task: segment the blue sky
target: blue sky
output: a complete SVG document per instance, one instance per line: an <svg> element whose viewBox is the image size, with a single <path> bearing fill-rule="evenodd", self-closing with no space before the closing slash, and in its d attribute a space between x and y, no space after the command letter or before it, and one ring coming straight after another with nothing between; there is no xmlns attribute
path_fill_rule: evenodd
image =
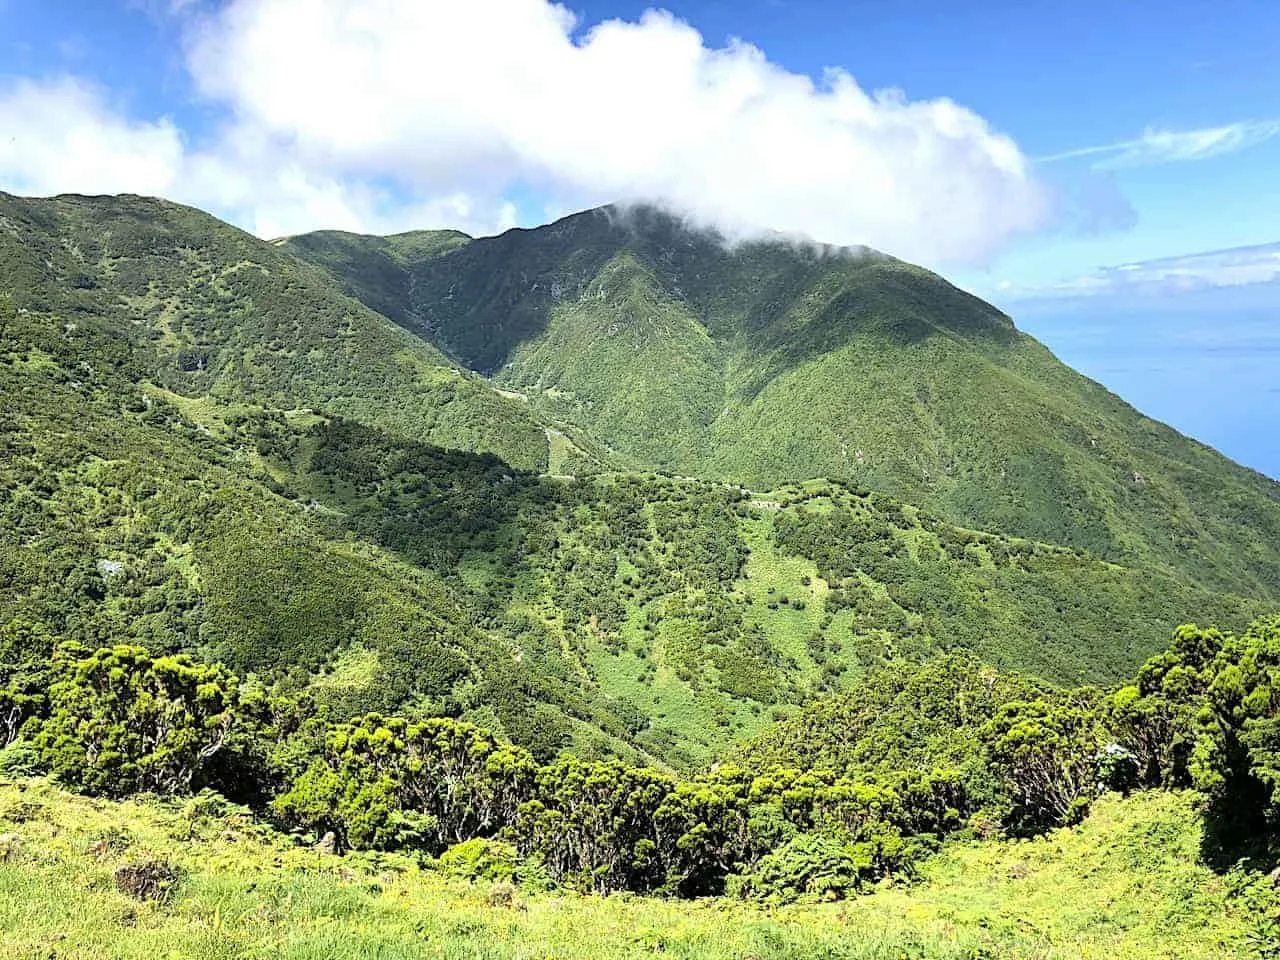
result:
<svg viewBox="0 0 1280 960"><path fill-rule="evenodd" d="M0 188L24 193L129 191L162 193L205 207L265 236L327 225L374 230L455 224L479 233L612 199L660 199L735 234L773 228L835 242L865 242L930 266L996 303L1068 361L1141 407L1275 477L1280 472L1280 110L1280 3L1106 3L759 0L666 3L673 17L645 16L647 4L610 1L571 4L572 17L542 0L356 4L347 0L0 0Z"/></svg>

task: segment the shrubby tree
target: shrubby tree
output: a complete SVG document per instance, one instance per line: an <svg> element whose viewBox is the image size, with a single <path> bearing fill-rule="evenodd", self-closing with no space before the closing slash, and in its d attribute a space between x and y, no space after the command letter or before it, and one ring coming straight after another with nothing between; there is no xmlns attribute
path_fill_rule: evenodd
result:
<svg viewBox="0 0 1280 960"><path fill-rule="evenodd" d="M803 899L841 899L859 890L868 878L858 855L846 844L832 837L805 833L796 836L765 856L752 872L734 878L730 889L741 897L787 902Z"/></svg>
<svg viewBox="0 0 1280 960"><path fill-rule="evenodd" d="M43 624L24 619L15 619L0 627L0 749L13 743L47 707L47 690L49 682L49 659L57 641Z"/></svg>
<svg viewBox="0 0 1280 960"><path fill-rule="evenodd" d="M796 832L794 826L787 822L768 785L760 783L750 771L727 764L695 780L676 784L656 811L662 853L668 865L668 879L672 889L689 896L721 893L726 877L749 866L772 847Z"/></svg>
<svg viewBox="0 0 1280 960"><path fill-rule="evenodd" d="M1107 698L1104 707L1107 728L1118 744L1131 754L1137 766L1139 781L1146 786L1189 786L1191 782L1190 761L1200 730L1200 714L1208 682L1206 670L1223 647L1226 638L1216 630L1204 630L1186 624L1175 631L1170 648L1147 661L1140 669L1134 683L1122 687Z"/></svg>
<svg viewBox="0 0 1280 960"><path fill-rule="evenodd" d="M1036 833L1049 828L1077 822L1086 814L1097 785L1096 757L1101 743L1094 692L1086 690L1060 696L1006 703L982 729L981 735L992 768L1002 777L1012 806L1007 820L1012 830L1019 833Z"/></svg>
<svg viewBox="0 0 1280 960"><path fill-rule="evenodd" d="M359 849L416 846L436 852L452 844L478 836L489 836L514 821L518 806L527 795L537 767L527 751L498 743L486 730L450 719L431 719L416 723L371 713L357 722L336 725L328 732L322 755L272 804L278 816L318 831L333 831L341 844Z"/></svg>
<svg viewBox="0 0 1280 960"><path fill-rule="evenodd" d="M1168 650L1150 659L1140 670L1135 683L1121 688L1106 700L1106 724L1119 745L1131 752L1138 766L1140 779L1145 786L1199 787L1210 799L1206 820L1206 853L1214 860L1225 862L1273 843L1280 817L1280 618L1258 620L1240 637L1190 625L1178 628Z"/></svg>
<svg viewBox="0 0 1280 960"><path fill-rule="evenodd" d="M1211 851L1240 853L1243 841L1273 838L1280 814L1280 619L1258 622L1241 637L1180 627L1169 650L1145 664L1133 683L1104 696L1089 688L1063 691L1000 675L960 657L940 658L909 673L870 676L857 696L831 699L780 727L769 750L759 743L733 762L687 777L614 759L592 760L565 754L547 762L475 725L447 718L412 720L372 713L347 723L327 724L305 693L290 695L183 656L155 656L135 645L92 649L56 641L37 625L15 622L0 629L0 696L33 696L23 723L43 764L68 784L94 794L180 793L208 785L271 810L283 826L334 835L338 848L420 850L486 876L491 860L506 872L531 863L540 874L584 890L713 895L728 891L771 900L844 897L887 877L910 875L915 864L978 814L999 812L1011 833L1032 834L1080 820L1100 787L1197 785L1209 794Z"/></svg>
<svg viewBox="0 0 1280 960"><path fill-rule="evenodd" d="M676 785L672 778L656 770L626 765L618 761L588 762L572 756L564 756L538 771L534 797L519 808L514 831L522 855L541 853L553 875L574 878L581 884L599 893L620 890L650 890L662 886L666 878L660 850L656 812Z"/></svg>
<svg viewBox="0 0 1280 960"><path fill-rule="evenodd" d="M211 758L223 749L236 718L237 679L223 667L199 664L185 655L153 657L142 647L124 645L93 650L68 642L54 652L48 716L34 739L53 775L86 793L117 796L145 790L165 794L184 793L204 784Z"/></svg>
<svg viewBox="0 0 1280 960"><path fill-rule="evenodd" d="M1207 838L1211 857L1229 859L1237 853L1248 853L1274 843L1280 823L1280 617L1255 622L1241 637L1226 637L1201 675L1206 688L1199 716L1199 736L1190 766L1196 784L1210 796Z"/></svg>

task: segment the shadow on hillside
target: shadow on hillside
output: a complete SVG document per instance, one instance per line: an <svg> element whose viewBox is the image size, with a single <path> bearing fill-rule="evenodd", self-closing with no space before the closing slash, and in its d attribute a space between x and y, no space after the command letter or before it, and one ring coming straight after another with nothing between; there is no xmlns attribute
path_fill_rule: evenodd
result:
<svg viewBox="0 0 1280 960"><path fill-rule="evenodd" d="M1264 813L1269 794L1264 785L1250 777L1250 782L1224 792L1226 798L1217 797L1206 805L1200 848L1200 859L1218 874L1225 874L1237 865L1262 872L1270 872L1280 865L1280 850L1267 843L1270 832Z"/></svg>
<svg viewBox="0 0 1280 960"><path fill-rule="evenodd" d="M456 574L463 558L473 550L504 556L506 564L518 564L524 531L512 528L527 500L549 497L543 478L511 466L494 455L452 450L396 438L371 427L350 420L335 419L311 428L314 449L308 462L297 466L312 496L346 515L346 528L396 554L408 562L448 578Z"/></svg>

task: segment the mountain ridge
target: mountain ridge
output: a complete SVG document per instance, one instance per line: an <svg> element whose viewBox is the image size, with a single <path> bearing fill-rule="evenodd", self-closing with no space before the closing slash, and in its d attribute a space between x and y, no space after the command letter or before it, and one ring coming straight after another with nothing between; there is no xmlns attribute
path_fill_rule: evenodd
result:
<svg viewBox="0 0 1280 960"><path fill-rule="evenodd" d="M1240 533L1240 519L1280 537L1280 484L1146 417L1104 387L1070 370L1000 311L930 273L873 251L822 252L771 241L727 246L715 234L688 230L676 218L645 208L621 217L602 207L540 227L472 240L415 263L412 296L397 309L407 326L495 384L528 396L533 408L581 428L639 467L712 477L762 487L818 475L842 478L932 508L960 524L1077 546L1109 559L1155 565L1223 586L1244 583L1273 596L1280 590L1280 567ZM1226 537L1241 547L1234 556L1202 551L1199 545ZM622 264L631 264L623 292L605 290ZM370 242L350 235L343 242L354 249Z"/></svg>
<svg viewBox="0 0 1280 960"><path fill-rule="evenodd" d="M751 356L729 353L645 248L579 250L570 234L547 251L537 230L519 237L554 275L565 254L600 266L547 322L543 338L517 344L511 373L487 380L348 294L327 272L189 208L139 198L0 200L0 385L11 402L0 425L0 622L26 617L78 642L134 641L156 650L185 649L307 692L334 718L371 710L464 716L550 757L568 744L585 756L624 756L691 769L812 697L844 688L878 663L954 650L1057 680L1104 682L1126 675L1182 621L1202 616L1239 628L1273 599L1235 554L1248 529L1204 543L1226 561L1199 571L1049 536L1019 537L964 521L946 502L917 504L844 471L828 481L739 484L746 457L726 458L723 470L657 471L644 462L669 450L691 461L704 452L693 429L723 419L724 385L762 375L730 369ZM722 294L719 331L741 321L780 344L829 318L855 339L835 350L810 340L796 349L819 353L770 379L762 395L790 377L811 398L789 407L742 408L764 424L741 434L762 455L783 444L810 476L823 474L821 414L839 402L830 376L805 383L819 363L852 370L885 394L877 417L915 443L897 401L902 357L940 359L936 383L907 385L920 411L929 411L1018 378L951 382L957 340L1021 342L971 297L957 299L977 328L942 336L926 310L941 282L884 258L852 265L877 269L863 289L818 258L777 264L777 250L757 248L697 279L706 303L732 272L762 270L757 287ZM482 242L429 233L409 235L410 251L376 251L375 262L448 263ZM1026 437L1014 437L1025 462L1010 483L1022 497L1072 507ZM811 312L774 316L759 290L785 288L792 273L824 291ZM527 290L538 279L480 268L467 281L500 297ZM906 283L921 302L891 312L898 283ZM845 313L851 290L875 293L859 316ZM317 249L343 251L359 237L329 233ZM979 373L993 362L966 347L959 355ZM1140 535L1123 501L1109 506ZM975 443L1007 442L984 427ZM1267 571L1269 540L1253 545ZM538 370L564 389L536 386ZM686 237L695 260L709 248ZM1223 471L1206 459L1206 483ZM581 424L605 425L605 440ZM1083 529L1068 513L1061 528Z"/></svg>

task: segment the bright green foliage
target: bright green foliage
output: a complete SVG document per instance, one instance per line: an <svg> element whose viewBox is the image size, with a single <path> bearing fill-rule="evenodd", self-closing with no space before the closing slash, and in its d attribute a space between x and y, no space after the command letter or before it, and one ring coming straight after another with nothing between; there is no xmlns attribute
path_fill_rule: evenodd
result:
<svg viewBox="0 0 1280 960"><path fill-rule="evenodd" d="M413 270L425 261L470 242L466 235L453 230L415 231L376 239L332 229L283 239L279 244L283 249L323 268L342 282L345 292L404 327L415 319L406 308Z"/></svg>
<svg viewBox="0 0 1280 960"><path fill-rule="evenodd" d="M596 891L666 891L690 896L720 893L732 874L749 873L762 858L802 833L835 839L855 858L858 882L904 873L943 836L958 828L969 808L961 784L944 776L901 781L901 787L852 780L827 772L806 773L792 769L753 771L727 766L688 780L614 760L591 761L567 755L541 767L522 749L498 744L486 731L444 718L415 723L372 715L357 723L339 725L329 732L322 755L271 805L277 818L320 834L332 832L338 846L359 849L412 849L440 855L444 863L456 865L482 856L487 846L457 846L474 841L509 841L524 861L536 863L561 882ZM757 878L741 889L759 892L764 881Z"/></svg>
<svg viewBox="0 0 1280 960"><path fill-rule="evenodd" d="M120 796L147 790L167 794L185 792L202 783L211 759L223 748L236 716L237 680L226 669L198 664L185 655L152 657L142 648L123 645L91 651L69 643L58 649L53 660L53 681L49 689L49 717L41 725L34 741L53 776L88 793Z"/></svg>
<svg viewBox="0 0 1280 960"><path fill-rule="evenodd" d="M1099 770L1106 733L1097 703L1100 695L1088 688L1064 692L1019 675L1004 675L969 658L946 655L905 671L901 664L873 672L848 693L815 702L747 745L741 755L749 765L790 764L833 770L848 779L871 778L891 787L898 813L883 819L901 825L904 834L942 836L963 826L975 813L981 821L995 818L1016 834L1034 834L1081 818L1104 779ZM907 771L930 771L925 777Z"/></svg>
<svg viewBox="0 0 1280 960"><path fill-rule="evenodd" d="M870 854L829 837L799 834L780 848L764 857L749 876L742 878L736 890L741 895L786 902L807 898L820 899L839 899L857 892L867 880L877 878L872 864L875 859L884 859L883 850Z"/></svg>
<svg viewBox="0 0 1280 960"><path fill-rule="evenodd" d="M1139 565L1119 566L1059 546L961 529L890 498L820 481L755 494L729 483L598 471L630 460L563 423L548 428L537 400L501 395L389 320L362 307L288 252L310 241L266 245L185 208L141 199L2 201L12 231L0 235L0 389L19 400L0 417L0 623L20 617L90 647L134 642L153 652L183 650L294 690L306 687L325 716L340 721L372 711L418 720L437 713L472 718L548 761L566 746L585 756L693 770L817 694L849 689L879 663L955 649L1060 682L1113 682L1157 649L1174 625L1196 616L1238 628L1265 605ZM711 353L745 315L764 342L795 360L809 348L774 334L769 308L746 312L736 298L762 296L780 308L807 283L843 283L846 257L795 258L772 247L741 249L730 270L679 288L721 318L715 332L670 289L666 267L643 245L607 256L575 297L563 293L555 322L565 377L600 373L589 407L601 415L623 354L670 371L668 384L640 384L633 399L609 407L616 421L669 409L673 422L645 435L687 447L686 412L663 392L702 383L695 420L721 414ZM361 298L385 284L418 283L424 264L451 261L477 285L491 280L512 295L511 323L523 323L521 283L491 270L469 274L470 244L455 236L411 235L379 243ZM365 240L344 235L312 238L330 265L362 256ZM858 283L901 285L917 275L884 259L867 260ZM968 332L1003 328L964 297L950 320ZM660 229L653 241L717 259L716 248ZM826 318L840 340L846 297ZM549 264L582 239L570 230ZM543 475L544 468L589 474L574 480ZM597 307L618 315L597 330Z"/></svg>
<svg viewBox="0 0 1280 960"><path fill-rule="evenodd" d="M1200 716L1209 679L1204 672L1223 647L1225 637L1216 630L1202 630L1192 625L1185 625L1176 630L1169 650L1152 658L1139 670L1136 683L1120 688L1107 698L1107 726L1119 743L1134 756L1142 783L1152 786L1189 786L1191 755L1200 731Z"/></svg>
<svg viewBox="0 0 1280 960"><path fill-rule="evenodd" d="M605 476L569 481L521 473L495 458L409 443L351 421L287 415L246 406L188 405L174 394L145 392L151 406L130 413L128 384L107 377L86 396L69 389L71 356L54 369L15 374L19 395L32 400L0 463L0 562L12 575L0 582L0 614L44 621L62 636L90 645L128 640L155 650L185 649L296 686L312 682L320 706L338 720L372 711L470 714L549 760L564 745L691 768L768 722L767 708L851 685L866 667L894 654L925 655L943 645L971 646L986 658L1060 679L1104 681L1124 674L1178 622L1202 610L1228 624L1257 607L1064 551L926 522L897 502L824 483L753 496L737 487L651 476ZM901 556L849 575L822 551L861 523L894 541ZM964 535L972 542L954 558L944 548ZM1114 624L1124 621L1131 632L1119 643ZM945 582L946 591L907 590Z"/></svg>
<svg viewBox="0 0 1280 960"><path fill-rule="evenodd" d="M916 824L913 833L945 832L948 819L958 816L957 810L997 803L998 792L984 760L980 731L1005 703L1047 693L1046 685L1016 674L1003 674L970 657L948 654L907 670L899 663L875 669L846 692L818 700L744 745L739 756L744 764L753 767L785 766L831 770L846 776L870 777L894 782L898 790L916 795L909 806L916 813L930 812L934 825ZM928 776L913 781L906 771L928 771ZM921 795L937 789L938 795Z"/></svg>
<svg viewBox="0 0 1280 960"><path fill-rule="evenodd" d="M1101 745L1095 692L1086 689L1064 696L1006 703L980 731L992 766L1003 778L1013 806L1008 818L1014 831L1032 833L1077 822L1085 815L1098 783L1098 755Z"/></svg>
<svg viewBox="0 0 1280 960"><path fill-rule="evenodd" d="M1169 650L1144 664L1136 683L1116 691L1107 701L1107 723L1118 743L1134 756L1143 782L1149 785L1179 785L1193 781L1210 799L1206 822L1205 854L1216 862L1229 863L1244 855L1267 856L1280 835L1280 759L1280 695L1280 622L1271 618L1257 621L1239 636L1193 626L1180 627Z"/></svg>
<svg viewBox="0 0 1280 960"><path fill-rule="evenodd" d="M509 843L482 838L473 838L453 845L443 852L437 860L438 869L449 875L475 881L508 881L515 878L519 864L517 849Z"/></svg>
<svg viewBox="0 0 1280 960"><path fill-rule="evenodd" d="M1261 839L1274 847L1280 845L1280 619L1260 620L1240 637L1226 637L1203 673L1207 688L1200 716L1200 736L1191 764L1196 783L1211 796L1210 824L1214 842L1229 850L1256 847ZM1208 653L1220 638L1212 635L1204 638Z"/></svg>
<svg viewBox="0 0 1280 960"><path fill-rule="evenodd" d="M29 320L42 320L50 335L40 348L51 353L72 349L77 360L72 378L84 389L113 372L149 381L190 399L215 397L235 403L252 402L285 410L308 409L359 418L401 436L451 447L495 452L519 467L534 468L547 463L545 428L522 403L499 395L477 378L461 373L440 352L348 296L325 275L282 250L188 207L141 197L21 199L0 193L0 296L8 295Z"/></svg>
<svg viewBox="0 0 1280 960"><path fill-rule="evenodd" d="M23 619L15 619L0 627L0 749L15 742L33 718L43 714L47 708L47 693L50 663L57 641L43 624Z"/></svg>
<svg viewBox="0 0 1280 960"><path fill-rule="evenodd" d="M513 822L518 804L527 796L535 767L527 752L498 744L486 730L440 718L411 724L402 719L369 715L359 722L339 725L327 734L323 758L312 765L273 805L278 816L318 831L334 831L340 846L361 849L391 849L410 845L437 852L447 845L490 834Z"/></svg>
<svg viewBox="0 0 1280 960"><path fill-rule="evenodd" d="M0 423L0 776L48 771L83 792L185 794L209 786L367 864L434 863L443 873L492 882L534 877L584 890L702 897L730 890L767 901L874 896L929 869L931 854L1000 825L1027 836L1079 821L1103 788L1199 786L1209 797L1204 852L1216 863L1275 850L1280 823L1280 622L1265 619L1239 635L1186 627L1123 688L1057 690L1048 681L1115 683L1192 615L1237 629L1280 596L1278 488L1149 421L1060 365L993 309L925 272L878 255L749 244L730 249L653 211L601 211L487 241L427 232L380 239L325 233L267 245L186 208L137 198L24 201L0 195L0 385L8 404ZM192 842L233 814L202 792L172 829ZM991 951L1026 942L1022 929L964 944ZM735 954L786 955L763 934ZM1173 827L1156 816L1150 842L1181 842ZM824 952L821 937L797 941L796 957ZM287 943L255 944L251 955L287 955ZM1240 897L1265 901L1246 871ZM891 947L925 955L904 933Z"/></svg>
<svg viewBox="0 0 1280 960"><path fill-rule="evenodd" d="M523 854L541 853L554 876L576 880L582 887L601 892L626 889L650 890L661 886L666 879L663 854L666 846L654 815L675 785L671 778L657 771L626 766L616 761L588 762L567 755L538 771L535 791L518 812L514 832Z"/></svg>
<svg viewBox="0 0 1280 960"><path fill-rule="evenodd" d="M337 849L414 851L443 856L445 868L475 872L524 868L580 889L708 895L730 890L758 899L840 898L887 878L911 876L941 841L998 817L1015 834L1032 835L1081 820L1104 784L1131 785L1117 770L1137 757L1158 773L1183 731L1166 720L1198 703L1192 773L1213 802L1206 828L1212 856L1252 831L1265 848L1274 828L1274 705L1268 673L1275 665L1276 621L1260 621L1239 638L1182 627L1170 651L1143 669L1136 698L1123 690L1106 701L1092 688L1061 692L974 669L959 658L941 658L894 682L887 673L866 683L865 715L824 711L784 724L770 752L758 746L744 753L756 766L725 764L689 779L615 760L589 760L566 754L545 765L475 725L441 717L417 722L377 715L329 727L321 739L307 698L272 698L260 686L179 656L151 657L142 648L121 646L92 652L64 643L54 658L47 717L37 717L34 745L53 774L89 793L184 792L209 782L234 783L243 795L267 800L280 823L331 837ZM1173 694L1178 710L1134 709L1135 702ZM805 754L794 731L808 729L815 749ZM1192 683L1175 679L1197 665L1201 676ZM861 702L853 695L841 707L848 712ZM789 757L809 767L776 765Z"/></svg>

